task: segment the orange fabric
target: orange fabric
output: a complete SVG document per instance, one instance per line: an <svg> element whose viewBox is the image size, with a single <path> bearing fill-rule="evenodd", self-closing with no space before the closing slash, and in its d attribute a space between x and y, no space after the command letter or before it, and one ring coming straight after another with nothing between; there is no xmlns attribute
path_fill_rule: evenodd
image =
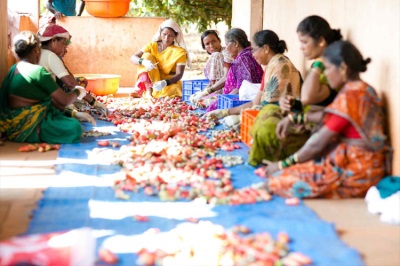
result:
<svg viewBox="0 0 400 266"><path fill-rule="evenodd" d="M334 100L324 111L329 114L334 114L348 121L362 138L356 141L363 144L352 144L343 139L332 140L332 144L327 147L321 158L297 164L276 172L268 177L267 182L270 192L285 197L297 197L301 198L326 197L346 198L353 197L363 197L369 188L378 183L380 179L390 172L390 160L391 149L386 144L386 137L384 133L384 120L381 102L373 88L361 81L347 83Z"/></svg>

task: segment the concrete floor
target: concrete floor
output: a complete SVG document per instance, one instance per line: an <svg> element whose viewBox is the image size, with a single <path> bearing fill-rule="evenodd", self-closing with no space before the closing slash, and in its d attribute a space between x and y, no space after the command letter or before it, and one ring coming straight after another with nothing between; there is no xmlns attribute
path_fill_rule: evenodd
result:
<svg viewBox="0 0 400 266"><path fill-rule="evenodd" d="M23 144L6 141L0 148L0 241L25 232L30 220L31 212L36 206L37 201L42 197L42 190L58 181L54 171L54 163L57 156L57 151L51 151L43 153L35 152L23 153L16 150ZM316 199L304 201L312 209L324 220L334 223L342 240L350 246L358 250L364 258L366 265L373 266L400 266L400 226L392 226L379 221L379 216L368 213L366 204L363 199L333 200Z"/></svg>

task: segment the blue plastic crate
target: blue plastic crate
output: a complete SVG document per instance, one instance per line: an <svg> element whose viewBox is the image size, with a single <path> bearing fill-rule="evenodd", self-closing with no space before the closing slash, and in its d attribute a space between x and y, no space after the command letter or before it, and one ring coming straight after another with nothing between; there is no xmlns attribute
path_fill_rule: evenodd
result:
<svg viewBox="0 0 400 266"><path fill-rule="evenodd" d="M182 90L182 100L185 101L189 101L189 97L193 94L206 88L209 83L209 80L205 79L198 79L194 80L183 80L182 83L183 83Z"/></svg>
<svg viewBox="0 0 400 266"><path fill-rule="evenodd" d="M239 100L239 95L235 94L229 94L225 95L222 94L218 95L218 109L226 109L234 107L239 106L245 103L250 102L249 100Z"/></svg>

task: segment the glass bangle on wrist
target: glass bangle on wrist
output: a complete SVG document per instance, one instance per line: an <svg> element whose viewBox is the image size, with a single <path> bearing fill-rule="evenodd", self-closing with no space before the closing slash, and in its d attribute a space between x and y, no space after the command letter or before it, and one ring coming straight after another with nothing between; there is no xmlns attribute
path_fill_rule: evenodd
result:
<svg viewBox="0 0 400 266"><path fill-rule="evenodd" d="M95 104L96 100L97 99L93 97L93 99L88 103L92 106Z"/></svg>
<svg viewBox="0 0 400 266"><path fill-rule="evenodd" d="M141 64L142 66L142 63L144 59L143 58L139 58L138 62L140 66Z"/></svg>
<svg viewBox="0 0 400 266"><path fill-rule="evenodd" d="M317 60L312 64L311 68L314 69L318 69L322 72L321 73L325 70L325 67L321 61Z"/></svg>

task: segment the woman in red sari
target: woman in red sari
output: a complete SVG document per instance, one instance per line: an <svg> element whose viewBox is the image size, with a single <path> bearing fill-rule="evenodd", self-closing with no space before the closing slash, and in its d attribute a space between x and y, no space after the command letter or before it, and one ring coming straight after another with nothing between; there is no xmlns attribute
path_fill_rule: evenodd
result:
<svg viewBox="0 0 400 266"><path fill-rule="evenodd" d="M264 161L268 178L266 186L269 191L280 196L305 198L320 197L334 197L338 198L363 197L370 186L375 185L381 178L390 173L390 157L391 149L386 144L387 137L384 133L384 117L381 101L372 87L360 79L360 72L366 71L370 58L365 60L355 46L346 41L337 41L327 47L323 54L324 63L326 67L325 73L331 88L342 88L333 102L323 111L308 114L290 115L282 120L277 126L276 133L280 138L285 136L290 123L322 122L321 128L311 137L299 151L284 160L276 162Z"/></svg>

